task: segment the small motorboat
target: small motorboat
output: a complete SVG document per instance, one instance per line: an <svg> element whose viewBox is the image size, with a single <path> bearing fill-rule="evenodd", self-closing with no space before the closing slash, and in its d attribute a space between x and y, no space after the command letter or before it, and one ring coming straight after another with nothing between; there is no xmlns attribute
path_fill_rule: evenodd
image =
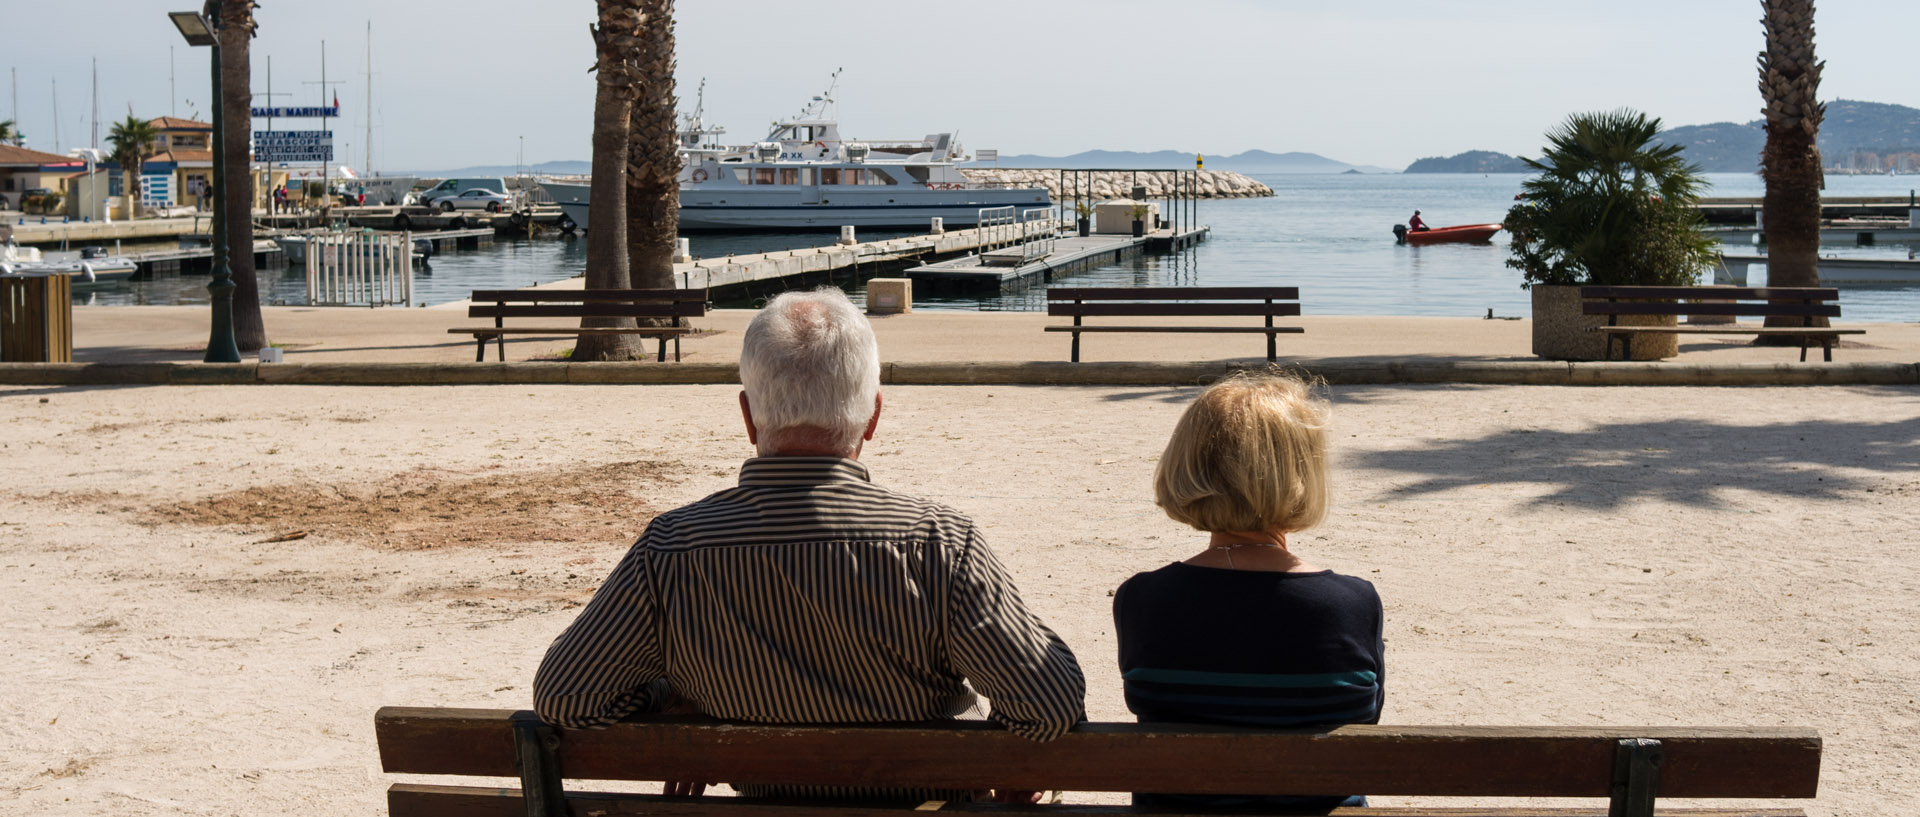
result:
<svg viewBox="0 0 1920 817"><path fill-rule="evenodd" d="M1489 242L1492 236L1503 228L1503 224L1458 225L1443 227L1422 231L1409 231L1404 224L1396 224L1393 229L1398 242L1417 245L1441 243L1456 243Z"/></svg>
<svg viewBox="0 0 1920 817"><path fill-rule="evenodd" d="M34 248L17 246L10 237L7 244L0 248L0 275L25 274L63 274L70 277L72 286L77 289L114 287L134 276L138 268L135 262L124 257L109 255L103 247L88 247L76 252L42 252Z"/></svg>

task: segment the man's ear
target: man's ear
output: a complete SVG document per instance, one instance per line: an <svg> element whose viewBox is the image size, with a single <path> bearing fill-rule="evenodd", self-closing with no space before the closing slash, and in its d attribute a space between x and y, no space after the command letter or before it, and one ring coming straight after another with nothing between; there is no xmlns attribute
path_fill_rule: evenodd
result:
<svg viewBox="0 0 1920 817"><path fill-rule="evenodd" d="M749 441L752 444L757 444L757 429L753 420L747 393L743 389L739 394L738 398ZM871 436L871 423L868 432Z"/></svg>
<svg viewBox="0 0 1920 817"><path fill-rule="evenodd" d="M874 410L865 430L862 439L869 442L873 438L882 410L882 395L876 391Z"/></svg>

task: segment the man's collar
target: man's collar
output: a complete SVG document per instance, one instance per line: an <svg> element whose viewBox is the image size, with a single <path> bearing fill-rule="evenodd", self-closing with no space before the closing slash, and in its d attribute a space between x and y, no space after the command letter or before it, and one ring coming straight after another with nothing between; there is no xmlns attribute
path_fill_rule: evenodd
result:
<svg viewBox="0 0 1920 817"><path fill-rule="evenodd" d="M775 457L758 457L747 460L741 468L739 482L742 486L753 485L774 485L815 484L839 481L872 482L866 466L856 460L830 456L779 456Z"/></svg>

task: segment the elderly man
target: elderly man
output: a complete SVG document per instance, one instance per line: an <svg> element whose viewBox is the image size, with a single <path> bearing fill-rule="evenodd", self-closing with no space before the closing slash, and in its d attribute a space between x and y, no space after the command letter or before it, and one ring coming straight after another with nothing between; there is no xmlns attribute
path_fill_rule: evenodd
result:
<svg viewBox="0 0 1920 817"><path fill-rule="evenodd" d="M976 704L964 681L992 702L990 718L1025 738L1052 740L1083 718L1084 677L1068 647L1030 612L972 520L950 508L876 487L858 458L881 416L878 349L869 323L839 290L827 289L779 295L747 326L740 363L740 403L748 439L760 454L742 466L738 486L656 517L579 616L550 646L534 680L535 709L549 723L570 727L602 726L635 711L659 709L671 695L714 717L769 723L913 721L959 717Z"/></svg>

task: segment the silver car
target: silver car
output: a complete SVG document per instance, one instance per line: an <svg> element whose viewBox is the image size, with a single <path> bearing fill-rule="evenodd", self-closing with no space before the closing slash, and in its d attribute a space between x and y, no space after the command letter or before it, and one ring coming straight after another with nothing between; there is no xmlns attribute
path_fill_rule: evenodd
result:
<svg viewBox="0 0 1920 817"><path fill-rule="evenodd" d="M438 207L442 211L451 212L457 209L480 209L496 213L512 207L512 201L507 196L489 190L479 189L471 189L458 194L442 196L429 201L430 206Z"/></svg>

